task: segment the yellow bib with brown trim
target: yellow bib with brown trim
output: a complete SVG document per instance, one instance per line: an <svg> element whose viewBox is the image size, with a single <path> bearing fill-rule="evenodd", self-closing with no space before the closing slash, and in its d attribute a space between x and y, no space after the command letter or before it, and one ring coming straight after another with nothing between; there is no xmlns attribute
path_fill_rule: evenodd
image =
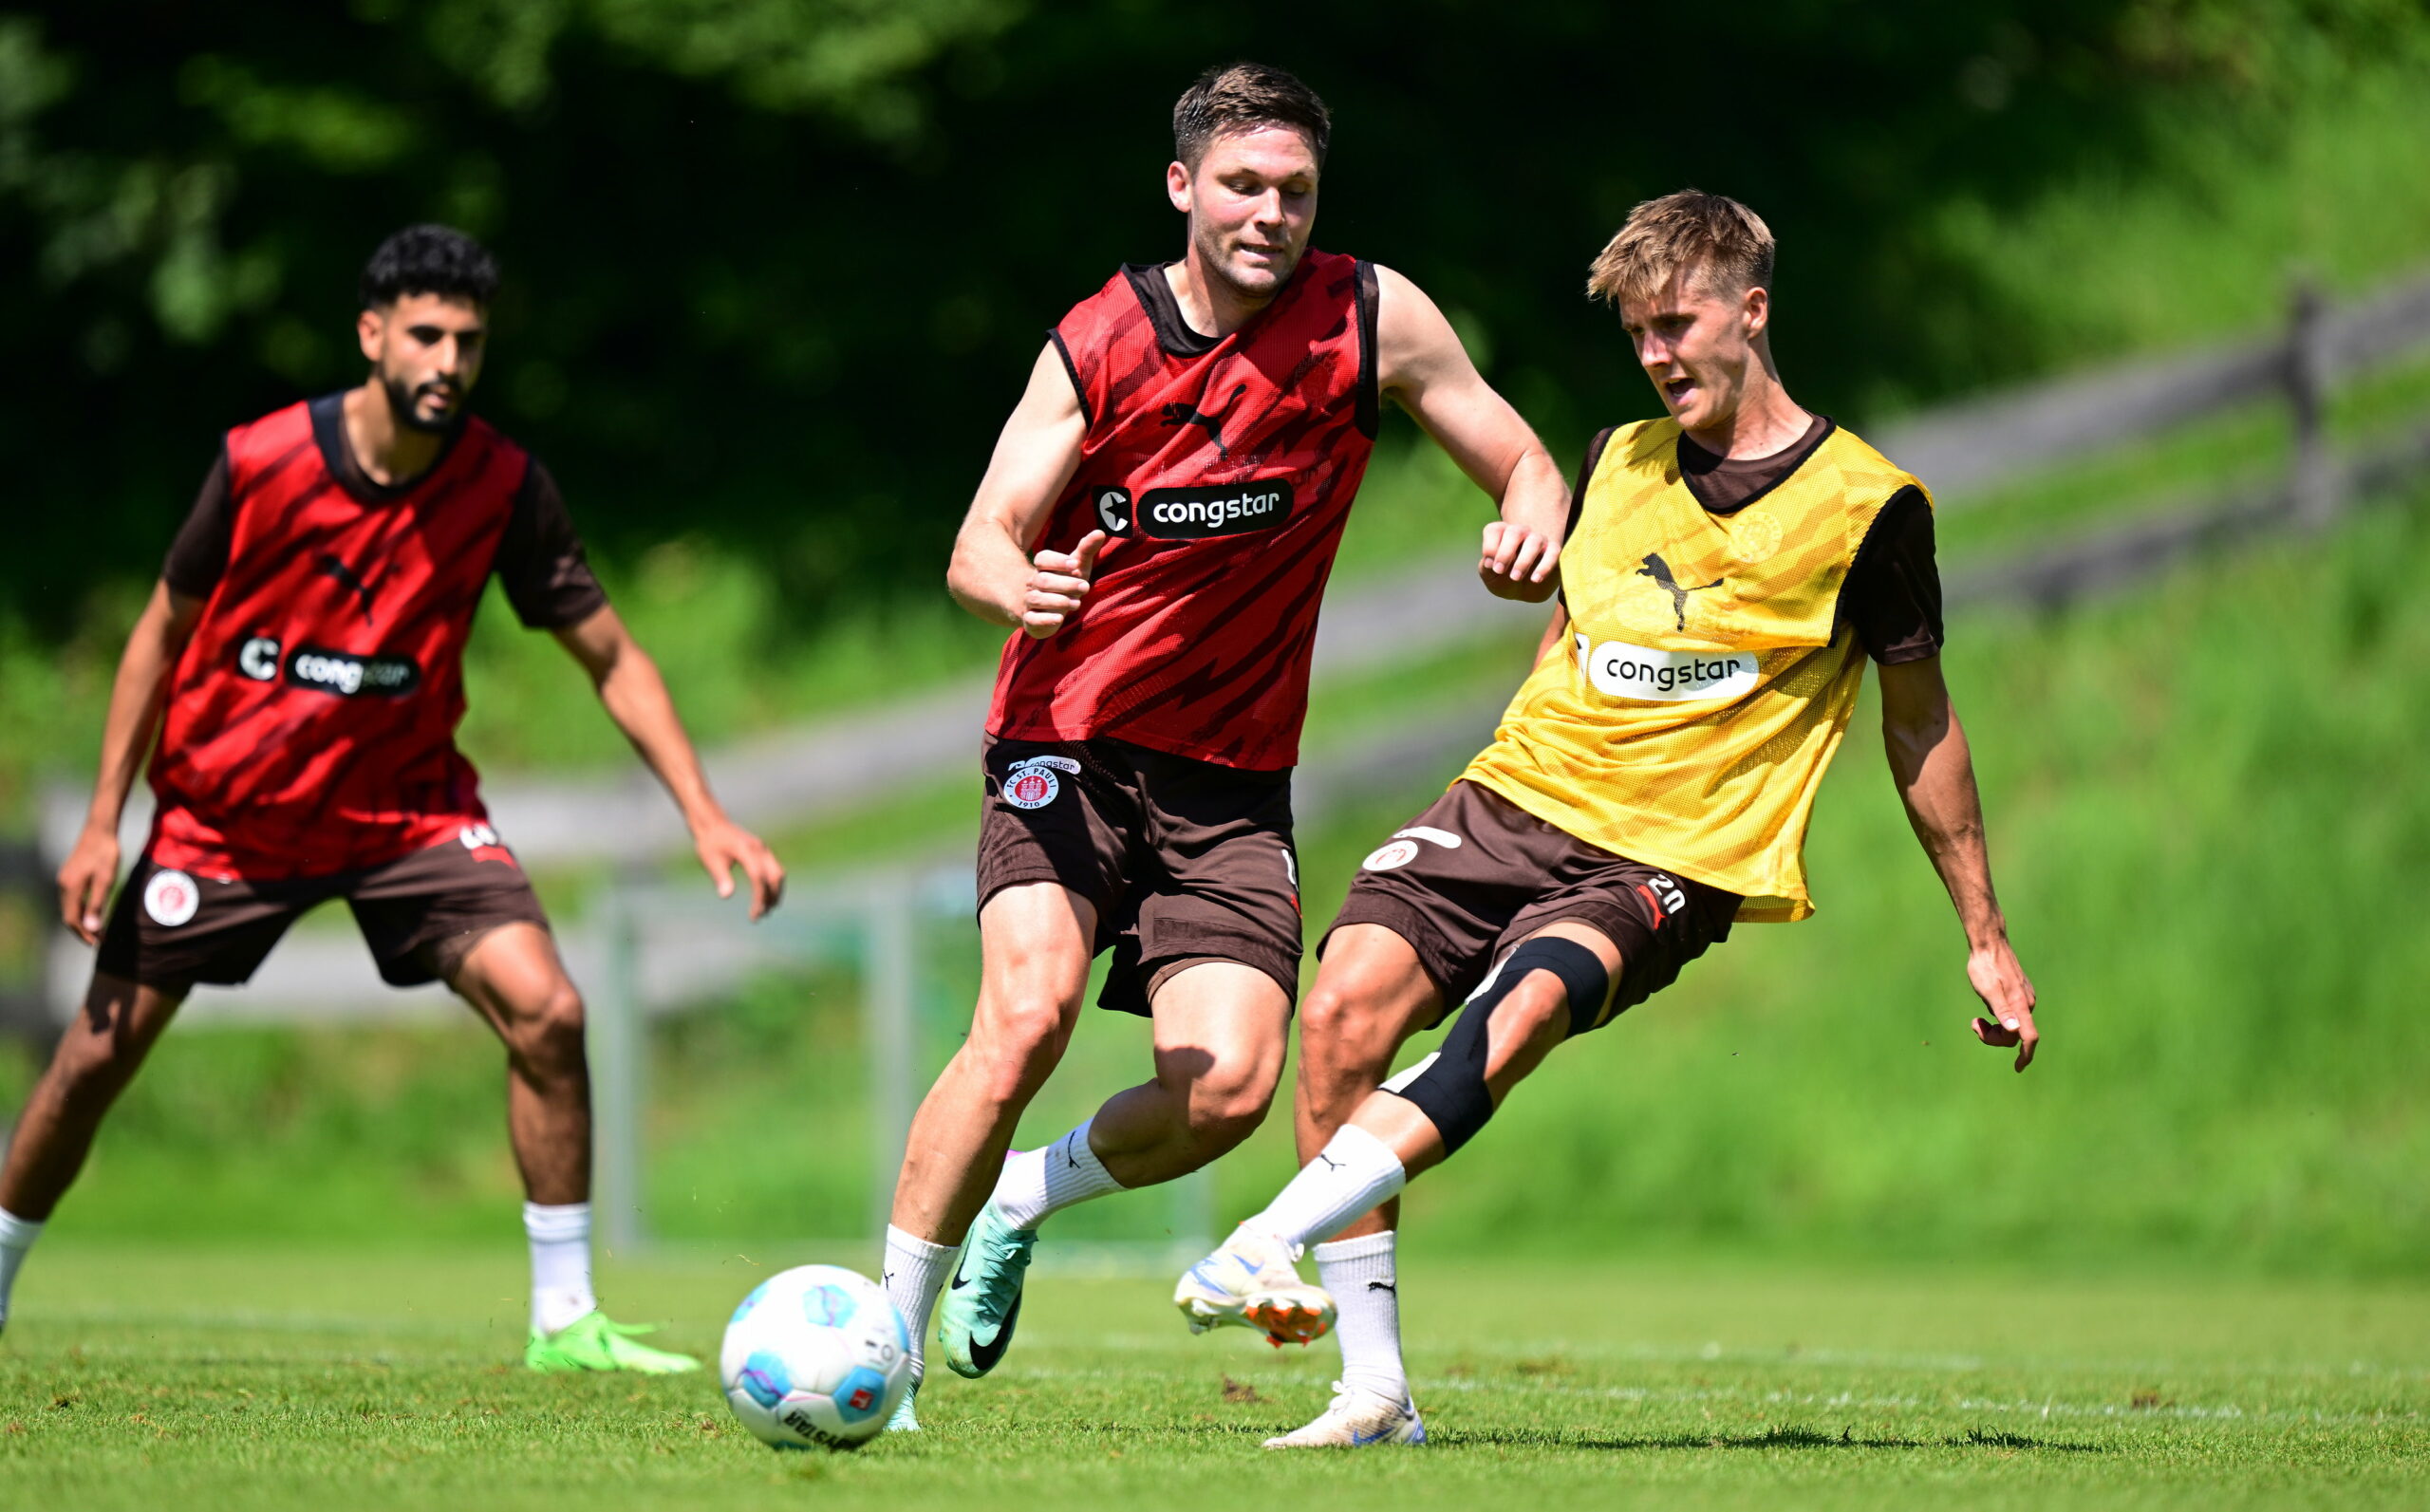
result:
<svg viewBox="0 0 2430 1512"><path fill-rule="evenodd" d="M1669 419L1626 426L1612 436L1584 489L1582 510L1561 558L1570 634L1543 657L1506 710L1494 741L1462 775L1591 845L1743 895L1739 921L1785 922L1811 914L1802 851L1814 798L1856 703L1867 657L1838 611L1841 589L1875 518L1897 492L1918 483L1844 428L1836 428L1786 479L1729 516L1708 513L1685 485L1677 461L1680 428Z"/></svg>

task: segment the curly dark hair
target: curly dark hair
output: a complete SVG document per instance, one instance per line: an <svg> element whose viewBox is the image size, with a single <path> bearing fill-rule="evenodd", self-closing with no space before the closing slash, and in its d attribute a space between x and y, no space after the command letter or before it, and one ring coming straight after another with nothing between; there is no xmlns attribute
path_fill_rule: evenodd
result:
<svg viewBox="0 0 2430 1512"><path fill-rule="evenodd" d="M1286 71L1261 64L1243 62L1204 71L1174 105L1173 120L1177 157L1194 173L1212 141L1220 135L1269 125L1289 126L1308 135L1320 167L1329 147L1331 124L1327 107L1312 89Z"/></svg>
<svg viewBox="0 0 2430 1512"><path fill-rule="evenodd" d="M495 297L499 274L493 255L475 239L448 226L420 223L401 230L387 237L371 255L361 275L360 297L364 308L383 308L412 292L464 298L485 307Z"/></svg>

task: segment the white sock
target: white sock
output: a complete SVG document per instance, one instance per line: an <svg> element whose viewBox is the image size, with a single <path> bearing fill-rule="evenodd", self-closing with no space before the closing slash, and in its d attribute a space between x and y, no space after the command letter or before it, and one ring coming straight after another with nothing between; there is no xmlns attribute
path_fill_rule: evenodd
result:
<svg viewBox="0 0 2430 1512"><path fill-rule="evenodd" d="M1342 1353L1342 1383L1403 1404L1411 1400L1400 1345L1395 1257L1396 1234L1389 1232L1317 1244L1313 1253L1319 1271L1319 1284L1333 1297L1337 1310L1336 1332Z"/></svg>
<svg viewBox="0 0 2430 1512"><path fill-rule="evenodd" d="M960 1247L932 1243L889 1224L887 1230L882 1285L907 1324L915 1383L924 1374L924 1341L937 1297L947 1281Z"/></svg>
<svg viewBox="0 0 2430 1512"><path fill-rule="evenodd" d="M1034 1230L1046 1218L1062 1209L1125 1188L1109 1174L1088 1141L1093 1120L1084 1122L1046 1148L1011 1154L990 1199L1014 1229Z"/></svg>
<svg viewBox="0 0 2430 1512"><path fill-rule="evenodd" d="M5 1324L9 1309L9 1297L17 1273L26 1256L46 1226L45 1223L21 1219L0 1208L0 1324Z"/></svg>
<svg viewBox="0 0 2430 1512"><path fill-rule="evenodd" d="M597 1308L590 1279L590 1204L585 1203L553 1205L525 1203L523 1223L529 1239L532 1269L531 1320L533 1328L544 1334L554 1334Z"/></svg>
<svg viewBox="0 0 2430 1512"><path fill-rule="evenodd" d="M1304 1167L1262 1212L1248 1221L1246 1225L1276 1236L1299 1254L1311 1242L1327 1239L1383 1201L1400 1192L1408 1180L1400 1160L1380 1139L1355 1125L1344 1125L1314 1160Z"/></svg>

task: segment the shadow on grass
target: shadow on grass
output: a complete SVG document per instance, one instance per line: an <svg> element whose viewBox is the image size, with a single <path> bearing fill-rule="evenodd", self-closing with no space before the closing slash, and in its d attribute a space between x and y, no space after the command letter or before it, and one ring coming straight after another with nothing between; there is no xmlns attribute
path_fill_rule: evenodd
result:
<svg viewBox="0 0 2430 1512"><path fill-rule="evenodd" d="M1901 1450L1960 1448L2092 1454L2108 1452L2103 1447L2080 1442L2042 1439L2014 1433L1972 1429L1963 1434L1928 1438L1860 1436L1851 1428L1833 1433L1782 1424L1754 1434L1676 1434L1619 1439L1572 1437L1556 1431L1440 1430L1430 1434L1430 1445L1449 1449L1474 1447L1592 1449L1600 1451L1796 1449L1820 1450Z"/></svg>

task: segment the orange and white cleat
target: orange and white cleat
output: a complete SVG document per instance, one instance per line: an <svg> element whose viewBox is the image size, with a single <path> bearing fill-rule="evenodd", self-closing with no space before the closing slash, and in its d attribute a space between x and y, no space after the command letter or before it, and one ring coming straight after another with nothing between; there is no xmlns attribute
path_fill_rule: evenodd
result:
<svg viewBox="0 0 2430 1512"><path fill-rule="evenodd" d="M1178 1282L1173 1299L1195 1335L1225 1324L1258 1329L1277 1347L1286 1343L1309 1344L1330 1332L1336 1315L1333 1299L1322 1288L1303 1282L1297 1271L1291 1250L1280 1240L1243 1226L1211 1254L1189 1269Z"/></svg>

